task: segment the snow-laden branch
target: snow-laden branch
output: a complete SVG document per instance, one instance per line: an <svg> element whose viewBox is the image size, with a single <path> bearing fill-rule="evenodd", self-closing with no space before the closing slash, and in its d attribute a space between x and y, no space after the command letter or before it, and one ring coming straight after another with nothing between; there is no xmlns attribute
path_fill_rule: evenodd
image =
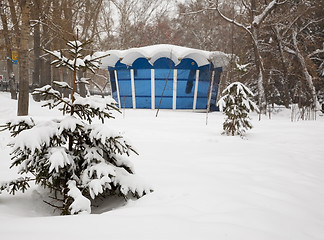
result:
<svg viewBox="0 0 324 240"><path fill-rule="evenodd" d="M247 32L248 32L250 36L254 39L252 32L249 30L250 26L244 26L243 24L239 23L234 20L229 18L222 13L219 9L218 7L214 9L218 12L218 13L224 20L237 26L243 29Z"/></svg>
<svg viewBox="0 0 324 240"><path fill-rule="evenodd" d="M296 51L292 49L287 46L284 46L284 49L286 52L291 54L297 56L297 52Z"/></svg>
<svg viewBox="0 0 324 240"><path fill-rule="evenodd" d="M269 14L277 5L278 4L278 0L274 0L270 2L267 6L262 13L254 17L254 19L252 23L255 26L259 26Z"/></svg>
<svg viewBox="0 0 324 240"><path fill-rule="evenodd" d="M324 49L318 49L314 51L307 56L310 58L318 54L320 54L324 53Z"/></svg>
<svg viewBox="0 0 324 240"><path fill-rule="evenodd" d="M134 172L133 167L125 158L133 153L137 154L136 150L131 146L130 142L119 133L108 128L103 124L105 119L114 118L113 110L119 111L114 100L110 97L106 98L93 97L89 98L80 97L75 91L76 75L78 67L84 67L78 60L82 58L81 52L83 45L77 39L66 44L72 48L69 52L72 57L71 61L60 52L47 51L58 59L57 64L68 67L72 67L73 73L73 87L66 83L60 82L55 82L60 88L72 90L71 98L65 98L63 94L49 85L36 89L33 94L38 94L46 99L50 99L45 106L52 108L57 107L64 115L69 114L69 116L59 119L35 122L30 118L21 118L10 121L0 128L8 130L14 138L10 144L12 148L12 166L18 166L18 174L29 174L34 175L36 179L22 178L5 183L0 183L0 194L4 189L13 194L17 191L25 191L29 186L28 182L32 181L49 189L55 193L53 200L63 205L55 204L45 201L49 205L58 209L64 214L91 213L91 198L119 195L126 199L130 194L138 198L153 191L151 187L144 183L138 178L133 176ZM97 61L100 57L97 56L84 60L85 67L89 67L86 60L95 65L92 61ZM101 120L102 124L91 124L95 117Z"/></svg>
<svg viewBox="0 0 324 240"><path fill-rule="evenodd" d="M239 82L234 82L227 87L222 93L222 97L217 103L220 109L227 117L223 125L224 133L228 135L240 135L244 134L245 130L252 128L252 126L249 120L248 114L254 111L258 112L259 110L256 104L252 100L253 95L252 91L243 84Z"/></svg>
<svg viewBox="0 0 324 240"><path fill-rule="evenodd" d="M81 42L77 40L67 42L67 46L70 46L69 52L73 58L71 59L63 55L62 50L60 51L52 51L45 49L42 50L56 58L55 59L55 60L51 62L51 64L55 64L57 68L62 67L60 66L66 67L72 71L78 71L81 69L88 69L92 72L94 73L95 69L99 69L100 59L104 57L109 56L109 54L96 56L92 55L88 55L84 57L83 57L81 53L85 45L89 44L89 40L88 42L81 43Z"/></svg>

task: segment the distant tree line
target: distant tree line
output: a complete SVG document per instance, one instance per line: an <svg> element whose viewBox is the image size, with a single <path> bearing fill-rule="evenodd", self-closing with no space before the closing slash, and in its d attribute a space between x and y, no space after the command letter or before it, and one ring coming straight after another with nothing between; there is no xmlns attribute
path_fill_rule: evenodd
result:
<svg viewBox="0 0 324 240"><path fill-rule="evenodd" d="M178 45L212 51L217 50L232 54L233 58L223 77L223 87L233 82L240 81L250 87L257 95L257 99L260 110L264 112L268 106L276 104L284 105L297 104L301 107L306 106L314 109L318 101L322 104L324 93L324 18L323 14L324 4L322 0L196 0L190 0L178 2L170 0L51 0L46 1L36 0L0 0L1 19L3 36L7 47L7 56L11 56L10 50L19 50L21 82L28 77L24 75L28 70L33 72L32 86L42 86L57 81L72 81L68 72L50 67L51 57L41 49L60 49L64 48L62 39L71 40L78 34L81 41L92 39L92 44L88 51L116 49L124 49L162 43ZM78 75L83 78L86 73L82 72ZM15 90L13 83L12 92L13 99Z"/></svg>

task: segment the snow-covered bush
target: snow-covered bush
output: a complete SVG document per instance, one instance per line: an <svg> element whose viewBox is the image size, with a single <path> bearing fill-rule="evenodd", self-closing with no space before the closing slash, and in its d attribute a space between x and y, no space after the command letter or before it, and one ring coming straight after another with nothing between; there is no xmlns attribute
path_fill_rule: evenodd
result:
<svg viewBox="0 0 324 240"><path fill-rule="evenodd" d="M257 105L252 101L253 93L243 84L239 82L234 82L227 87L221 94L223 95L217 103L220 109L226 116L223 126L224 134L231 135L239 135L241 136L246 132L244 131L252 128L248 114L253 111L259 111Z"/></svg>
<svg viewBox="0 0 324 240"><path fill-rule="evenodd" d="M25 191L29 186L30 180L50 190L53 201L47 203L61 210L62 214L76 214L82 212L91 212L91 200L99 197L103 197L117 194L127 198L131 195L138 198L152 191L150 187L141 182L139 178L135 175L133 165L126 157L136 152L127 140L118 133L104 124L104 119L113 118L112 111L118 111L112 98L82 98L66 83L57 82L58 87L71 89L72 93L72 98L64 98L63 94L48 85L35 90L33 94L37 94L49 100L44 106L51 108L58 108L65 116L61 119L56 119L38 122L30 117L22 117L7 122L4 128L9 130L13 138L12 145L12 166L19 166L19 174L27 174L27 176L0 185L0 192L6 190L13 195L17 190ZM58 59L53 62L59 66L66 66L75 73L82 67L94 68L95 64L90 57L82 58L81 52L83 45L76 40L67 43L71 48L70 52L74 60L70 60L58 52L51 53ZM101 123L93 124L94 118L101 119Z"/></svg>

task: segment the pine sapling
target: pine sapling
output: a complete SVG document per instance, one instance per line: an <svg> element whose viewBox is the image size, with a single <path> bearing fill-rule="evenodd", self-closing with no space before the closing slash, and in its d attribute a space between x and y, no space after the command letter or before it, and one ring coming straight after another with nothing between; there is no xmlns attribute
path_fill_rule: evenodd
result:
<svg viewBox="0 0 324 240"><path fill-rule="evenodd" d="M85 44L77 40L66 42L70 48L68 57L64 56L62 52L45 50L57 59L52 62L58 67L66 67L73 72L73 87L64 82L54 82L60 89L70 89L71 97L67 98L60 92L48 85L34 90L34 94L40 95L44 99L49 99L45 105L50 109L57 108L63 113L64 118L45 121L37 121L29 117L21 117L7 122L2 130L9 130L14 140L9 144L12 148L12 166L19 166L19 173L27 176L0 184L0 192L6 190L13 195L17 191L24 192L29 186L29 182L32 181L50 190L53 201L46 203L59 209L63 215L85 212L91 213L91 201L99 197L104 197L118 194L126 199L131 195L138 198L152 191L151 187L143 183L134 173L134 167L127 157L137 153L128 141L118 133L104 124L105 119L114 118L113 111L119 111L113 98L104 98L98 97L84 98L75 93L76 72L82 69L88 69L93 72L98 66L99 57L87 56L83 57L82 52ZM94 124L94 119L101 120L101 123Z"/></svg>
<svg viewBox="0 0 324 240"><path fill-rule="evenodd" d="M220 109L226 116L226 118L223 124L223 130L224 130L223 134L230 135L235 136L233 135L238 135L242 136L245 132L247 130L252 128L252 124L250 123L250 119L248 114L253 111L259 112L257 105L252 101L253 94L245 85L239 82L234 82L227 87L222 93L223 95L217 103Z"/></svg>

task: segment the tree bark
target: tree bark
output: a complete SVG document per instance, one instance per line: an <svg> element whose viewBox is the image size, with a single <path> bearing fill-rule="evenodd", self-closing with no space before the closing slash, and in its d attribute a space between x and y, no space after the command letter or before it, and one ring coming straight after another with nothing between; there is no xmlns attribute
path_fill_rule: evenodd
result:
<svg viewBox="0 0 324 240"><path fill-rule="evenodd" d="M84 71L79 71L78 74L78 78L79 82L78 80L79 93L81 97L86 97L86 87L84 82L81 82L81 79L86 77L86 72Z"/></svg>
<svg viewBox="0 0 324 240"><path fill-rule="evenodd" d="M216 9L219 14L224 20L237 26L244 30L248 33L251 38L251 42L253 45L255 59L255 63L257 71L258 77L257 81L258 91L258 95L259 107L260 113L263 112L265 113L265 109L266 101L264 85L264 77L265 75L263 59L260 52L260 48L258 40L259 40L259 30L260 26L264 20L277 5L279 0L274 0L267 4L261 14L256 15L256 11L257 5L256 0L251 0L250 17L249 22L249 26L245 26L242 24L235 21L227 17L221 13L217 4Z"/></svg>
<svg viewBox="0 0 324 240"><path fill-rule="evenodd" d="M40 85L40 63L41 65L40 56L41 53L40 44L40 0L33 0L32 17L34 21L34 66L33 79L32 86L33 84L33 89L39 87ZM34 95L34 100L36 101L40 101L40 99L38 95Z"/></svg>
<svg viewBox="0 0 324 240"><path fill-rule="evenodd" d="M22 24L21 29L21 38L19 54L20 58L19 57L20 71L19 89L18 108L18 116L24 116L28 115L29 101L29 77L28 68L29 64L28 57L28 46L30 29L29 28L30 6L31 0L22 0L21 3Z"/></svg>
<svg viewBox="0 0 324 240"><path fill-rule="evenodd" d="M3 35L5 40L6 48L7 72L9 79L9 84L11 96L11 99L13 99L17 100L17 93L15 80L15 76L13 71L12 52L12 48L11 50L12 44L10 38L8 29L7 18L5 15L4 11L3 0L1 0L0 3L0 9L1 19L3 27Z"/></svg>
<svg viewBox="0 0 324 240"><path fill-rule="evenodd" d="M258 97L259 107L260 113L264 112L265 114L266 104L266 99L264 87L264 76L265 74L264 69L263 60L260 54L259 39L259 31L260 23L255 22L256 14L256 2L255 0L251 0L250 23L251 21L251 31L253 35L254 40L253 38L254 45L253 43L254 53L254 60L257 70L258 77L257 81L258 91Z"/></svg>
<svg viewBox="0 0 324 240"><path fill-rule="evenodd" d="M11 14L11 17L15 34L15 47L19 48L18 47L20 44L20 31L19 27L18 20L15 7L15 2L14 4L13 0L8 0Z"/></svg>
<svg viewBox="0 0 324 240"><path fill-rule="evenodd" d="M314 86L312 77L309 72L307 67L306 62L304 57L301 53L298 46L297 35L297 30L295 29L293 29L292 36L293 43L295 51L295 53L300 64L302 68L302 71L306 80L307 83L311 91L312 99L313 103L313 107L316 109L317 108L318 98L317 98L315 86Z"/></svg>
<svg viewBox="0 0 324 240"><path fill-rule="evenodd" d="M42 87L46 85L51 85L52 77L52 69L50 64L51 62L51 56L47 53L41 60L40 78L40 87ZM46 23L42 25L42 38L44 43L41 45L46 49L51 49L51 40L49 29L49 22L48 18L46 18L42 20ZM43 14L48 17L51 7L51 3L49 0L44 7L43 10Z"/></svg>
<svg viewBox="0 0 324 240"><path fill-rule="evenodd" d="M282 38L279 31L278 26L275 26L273 31L274 31L276 39L277 39L278 46L282 67L284 74L284 80L283 85L285 97L284 98L284 103L286 108L290 107L289 106L290 100L290 96L288 86L288 72L285 55L284 54L284 47Z"/></svg>

